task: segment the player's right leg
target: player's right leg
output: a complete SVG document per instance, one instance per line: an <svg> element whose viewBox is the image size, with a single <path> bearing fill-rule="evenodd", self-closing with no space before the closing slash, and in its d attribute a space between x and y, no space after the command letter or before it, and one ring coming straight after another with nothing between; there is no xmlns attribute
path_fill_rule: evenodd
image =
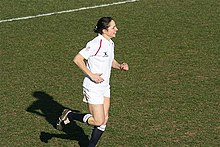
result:
<svg viewBox="0 0 220 147"><path fill-rule="evenodd" d="M64 125L65 125L71 122L72 121L76 121L74 120L79 121L85 123L87 123L89 118L93 116L92 115L87 113L85 114L78 113L72 112L72 111L68 109L64 109L61 116L59 118L57 122L56 127L58 130L62 130Z"/></svg>
<svg viewBox="0 0 220 147"><path fill-rule="evenodd" d="M64 110L57 123L57 128L58 130L62 130L64 125L68 124L71 121L75 121L75 120L89 124L89 125L98 126L102 125L104 122L104 117L105 119L104 112L103 100L104 101L102 94L102 90L89 90L85 88L83 88L83 93L84 97L83 101L87 103L88 103L90 114L85 114L75 113L67 109Z"/></svg>

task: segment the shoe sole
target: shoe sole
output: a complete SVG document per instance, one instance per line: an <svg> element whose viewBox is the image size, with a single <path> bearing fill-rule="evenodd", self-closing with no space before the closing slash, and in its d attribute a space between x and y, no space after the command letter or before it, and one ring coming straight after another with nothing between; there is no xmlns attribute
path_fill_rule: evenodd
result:
<svg viewBox="0 0 220 147"><path fill-rule="evenodd" d="M64 112L63 110L61 117L60 115L59 120L64 121L67 119L67 115L72 111L68 109L64 109Z"/></svg>
<svg viewBox="0 0 220 147"><path fill-rule="evenodd" d="M64 112L63 110L61 117L60 115L59 120L56 127L57 127L57 130L62 130L63 128L64 127L60 124L67 119L67 116L71 111L72 110L64 109Z"/></svg>

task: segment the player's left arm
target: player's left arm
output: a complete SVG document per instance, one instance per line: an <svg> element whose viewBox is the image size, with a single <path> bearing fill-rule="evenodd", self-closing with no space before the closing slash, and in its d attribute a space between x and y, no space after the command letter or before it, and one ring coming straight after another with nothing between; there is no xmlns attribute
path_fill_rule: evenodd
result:
<svg viewBox="0 0 220 147"><path fill-rule="evenodd" d="M112 67L116 69L127 71L129 68L129 67L127 63L123 63L121 64L114 59L112 63Z"/></svg>

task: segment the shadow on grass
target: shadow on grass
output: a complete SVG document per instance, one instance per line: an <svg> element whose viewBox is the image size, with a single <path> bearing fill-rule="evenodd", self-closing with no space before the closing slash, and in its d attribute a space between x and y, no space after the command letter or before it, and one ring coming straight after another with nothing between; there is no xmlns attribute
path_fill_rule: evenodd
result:
<svg viewBox="0 0 220 147"><path fill-rule="evenodd" d="M49 123L55 128L56 128L56 123L58 119L58 118L62 113L62 112L66 107L63 106L54 100L53 97L46 93L42 91L35 91L37 92L33 92L32 96L36 98L37 100L32 103L26 110L28 112L30 112L38 115L44 117L47 121ZM88 141L88 137L84 132L82 128L78 126L75 122L72 122L64 127L63 132L65 132L65 134L53 134L46 132L41 132L40 136L40 140L43 142L48 143L49 140L53 138L59 138L64 139L77 140L80 147L84 147L87 146L89 139ZM77 110L71 110L74 112L80 112Z"/></svg>

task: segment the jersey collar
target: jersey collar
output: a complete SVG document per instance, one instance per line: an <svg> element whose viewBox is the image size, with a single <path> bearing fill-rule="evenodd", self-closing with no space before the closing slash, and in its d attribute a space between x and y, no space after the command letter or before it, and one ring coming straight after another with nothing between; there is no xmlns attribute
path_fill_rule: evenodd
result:
<svg viewBox="0 0 220 147"><path fill-rule="evenodd" d="M113 43L113 41L111 40L112 39L108 40L105 38L100 34L97 35L103 40L109 43Z"/></svg>

